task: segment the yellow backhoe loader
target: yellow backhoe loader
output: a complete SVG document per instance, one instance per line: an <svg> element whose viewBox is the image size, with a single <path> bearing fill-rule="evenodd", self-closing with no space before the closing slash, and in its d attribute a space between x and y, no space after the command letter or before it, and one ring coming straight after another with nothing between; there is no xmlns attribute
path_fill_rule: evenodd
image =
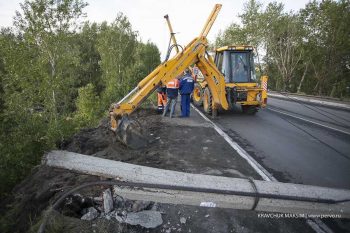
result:
<svg viewBox="0 0 350 233"><path fill-rule="evenodd" d="M252 57L252 51L251 47L247 46L242 51L241 47L228 46L218 50L214 60L207 52L208 42L206 38L221 8L222 4L216 4L199 36L191 41L186 47L179 51L171 26L168 20L168 25L171 32L173 44L169 49L167 59L141 81L138 84L133 90L117 103L112 104L110 109L111 125L111 129L116 132L117 137L123 142L128 145L130 140L135 141L140 136L141 128L137 123L127 117L136 110L140 105L157 87L166 85L169 81L180 76L187 67L197 66L203 76L203 82L198 83L197 89L201 94L196 96L202 96L204 107L208 113L216 114L218 109L222 109L226 110L230 109L233 103L239 103L245 106L262 107L266 106L267 94L266 86L267 76L262 76L260 85L254 81L254 67ZM243 74L239 76L244 81L244 85L235 81L236 74L232 74L227 72L239 72ZM171 51L175 47L178 52L174 57L169 59ZM231 66L232 62L237 62L237 65ZM232 67L230 71L227 67Z"/></svg>
<svg viewBox="0 0 350 233"><path fill-rule="evenodd" d="M255 114L259 108L267 106L267 76L262 76L259 84L257 81L253 56L253 46L240 45L238 46L227 46L217 49L215 55L215 65L224 77L225 83L226 97L229 107L232 108L236 104L241 106L243 112L249 114ZM192 96L193 102L195 106L203 106L205 112L209 114L213 113L211 92L204 76L199 75L196 82L194 91Z"/></svg>
<svg viewBox="0 0 350 233"><path fill-rule="evenodd" d="M259 108L267 106L267 83L268 77L263 75L260 79L260 83L258 85L255 70L253 48L252 46L241 45L233 46L225 46L217 49L214 57L215 65L224 77L226 85L226 94L229 108L233 108L234 104L241 105L243 113L255 114ZM193 92L192 98L194 105L198 107L203 106L206 113L211 114L216 114L212 107L212 98L210 90L203 74L197 71L195 88ZM175 44L177 44L174 32L168 16L167 14L165 17L170 33L171 41ZM192 72L197 69L190 68ZM178 47L175 47L177 52L179 52Z"/></svg>

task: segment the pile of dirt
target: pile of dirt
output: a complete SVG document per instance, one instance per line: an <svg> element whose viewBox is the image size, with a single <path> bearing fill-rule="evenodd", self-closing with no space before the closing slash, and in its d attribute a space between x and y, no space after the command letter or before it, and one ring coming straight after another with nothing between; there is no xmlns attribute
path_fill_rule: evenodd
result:
<svg viewBox="0 0 350 233"><path fill-rule="evenodd" d="M141 109L133 116L142 126L147 142L145 147L137 149L132 149L117 141L113 132L109 130L109 124L108 119L103 119L98 127L82 130L70 139L61 143L60 149L83 154L114 160L153 167L186 172L233 177L251 177L255 179L261 179L241 157L237 155L227 143L210 127L198 119L193 121L177 118L169 120L157 115L154 110L146 109ZM120 222L114 217L109 220L100 216L88 221L81 219L90 206L79 207L74 214L63 207L51 215L48 226L49 232L190 232L308 232L309 228L300 220L296 219L285 221L274 219L269 220L258 218L256 212L187 206L153 203L143 210L151 208L162 213L163 225L153 229L147 229L137 225L131 225L124 222ZM20 232L35 231L40 223L43 212L65 192L76 186L88 182L102 180L104 179L99 177L75 173L70 171L43 166L39 166L33 170L32 174L14 189L12 199L6 201L7 205L2 207L7 210L1 220L0 232ZM74 195L82 196L86 199L96 197L105 190L106 186L96 186L96 187L80 191ZM71 195L66 203L74 199Z"/></svg>

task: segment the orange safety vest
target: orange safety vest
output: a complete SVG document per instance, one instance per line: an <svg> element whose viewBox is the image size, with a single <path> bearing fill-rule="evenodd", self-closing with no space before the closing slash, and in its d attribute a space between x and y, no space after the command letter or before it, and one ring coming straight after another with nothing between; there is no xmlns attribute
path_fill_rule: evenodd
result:
<svg viewBox="0 0 350 233"><path fill-rule="evenodd" d="M179 80L178 79L174 79L170 81L169 81L166 86L168 88L174 89L178 89L179 87Z"/></svg>

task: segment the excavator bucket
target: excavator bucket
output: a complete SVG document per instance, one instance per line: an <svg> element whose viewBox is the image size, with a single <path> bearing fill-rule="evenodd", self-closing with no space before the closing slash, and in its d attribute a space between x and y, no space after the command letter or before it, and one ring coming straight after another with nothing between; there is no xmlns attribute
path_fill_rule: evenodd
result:
<svg viewBox="0 0 350 233"><path fill-rule="evenodd" d="M135 120L131 119L126 115L120 119L116 122L117 126L114 131L117 139L127 146L133 149L138 149L143 147L147 145L147 140L145 136L143 135L141 125Z"/></svg>

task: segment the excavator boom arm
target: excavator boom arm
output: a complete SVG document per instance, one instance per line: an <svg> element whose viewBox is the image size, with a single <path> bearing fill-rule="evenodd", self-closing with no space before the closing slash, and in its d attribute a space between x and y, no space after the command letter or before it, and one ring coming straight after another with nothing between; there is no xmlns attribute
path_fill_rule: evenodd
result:
<svg viewBox="0 0 350 233"><path fill-rule="evenodd" d="M224 78L213 62L209 54L206 58L206 48L208 44L206 38L206 36L214 22L221 7L221 5L217 4L210 15L199 37L193 40L184 48L182 52L178 53L171 59L159 65L155 70L142 80L139 83L137 87L133 89L130 93L117 103L112 105L110 112L111 118L111 128L115 131L118 126L118 122L123 116L131 114L158 86L163 85L175 78L179 77L186 68L194 64L200 69L208 83L208 85L213 97L214 108L218 108L221 107L228 110L228 105L225 94L225 83Z"/></svg>

